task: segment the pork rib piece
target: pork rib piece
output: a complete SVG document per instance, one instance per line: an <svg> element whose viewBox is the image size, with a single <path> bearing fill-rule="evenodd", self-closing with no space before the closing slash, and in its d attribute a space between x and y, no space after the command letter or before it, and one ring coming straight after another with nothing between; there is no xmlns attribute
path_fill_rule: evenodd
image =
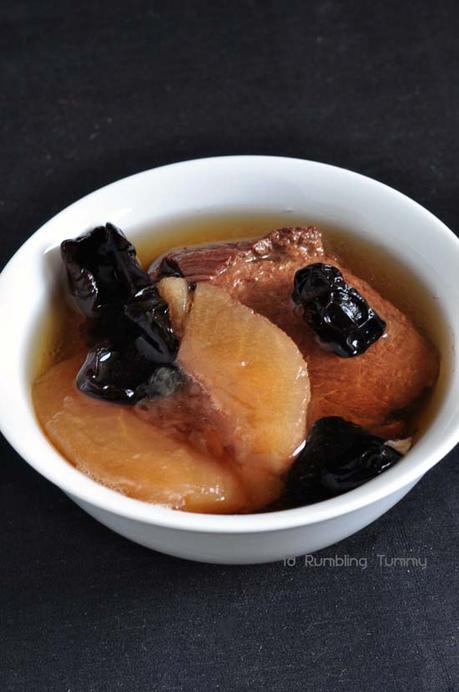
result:
<svg viewBox="0 0 459 692"><path fill-rule="evenodd" d="M412 433L408 412L435 381L438 373L438 355L435 349L416 329L410 319L369 285L346 269L337 258L325 252L320 232L316 227L278 229L257 240L175 249L156 261L150 269L154 279L172 273L180 274L192 282L208 281L225 289L241 302L269 319L283 330L295 341L307 362L311 388L311 400L308 412L308 428L320 417L337 415L361 425L373 433L388 438L403 437ZM386 334L361 355L345 359L323 349L317 342L315 335L298 313L294 312L291 297L294 273L300 268L315 261L336 265L341 270L346 281L363 295L371 306L386 322Z"/></svg>

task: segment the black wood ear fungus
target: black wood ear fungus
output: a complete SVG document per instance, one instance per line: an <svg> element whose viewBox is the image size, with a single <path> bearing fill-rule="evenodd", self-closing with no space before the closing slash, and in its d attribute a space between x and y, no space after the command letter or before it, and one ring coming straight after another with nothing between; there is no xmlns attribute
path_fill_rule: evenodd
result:
<svg viewBox="0 0 459 692"><path fill-rule="evenodd" d="M108 223L74 239L64 241L61 245L61 253L66 268L70 291L80 311L88 318L98 318L104 310L116 304L123 303L141 289L151 283L149 276L140 266L137 260L134 246L129 242L120 229Z"/></svg>
<svg viewBox="0 0 459 692"><path fill-rule="evenodd" d="M334 266L316 262L299 270L295 273L292 297L295 303L304 308L304 319L316 334L324 347L343 357L353 357L363 353L384 334L386 323L368 304L365 298L355 289L348 285L340 271Z"/></svg>
<svg viewBox="0 0 459 692"><path fill-rule="evenodd" d="M304 448L295 461L287 475L286 494L289 502L296 507L328 499L356 488L378 475L396 463L403 456L387 444L384 439L368 433L361 427L339 417L326 417L315 422L311 429Z"/></svg>
<svg viewBox="0 0 459 692"><path fill-rule="evenodd" d="M169 378L169 387L155 387L150 383L158 367L172 365L177 355L178 343L170 325L167 305L161 298L149 276L138 264L134 247L119 229L111 224L106 224L73 240L65 240L61 246L62 258L66 267L70 291L81 312L88 318L87 331L91 348L77 378L77 384L81 391L101 399L127 403L133 403L155 391L155 397L159 391L171 393L172 383L179 384L178 377Z"/></svg>
<svg viewBox="0 0 459 692"><path fill-rule="evenodd" d="M142 357L135 349L128 347L121 349L117 349L110 344L95 346L88 354L84 363L77 376L77 386L84 393L100 399L120 403L134 403L145 396L143 386L150 376L154 368L150 362Z"/></svg>
<svg viewBox="0 0 459 692"><path fill-rule="evenodd" d="M167 304L162 300L154 284L142 289L125 303L123 311L129 341L142 356L148 360L157 364L170 364L175 360L178 349L178 341L174 334L170 324Z"/></svg>

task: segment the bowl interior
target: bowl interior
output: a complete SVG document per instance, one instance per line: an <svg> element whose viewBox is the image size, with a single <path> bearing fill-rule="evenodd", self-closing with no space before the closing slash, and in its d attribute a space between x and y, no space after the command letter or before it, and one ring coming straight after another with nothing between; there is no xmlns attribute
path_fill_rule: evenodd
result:
<svg viewBox="0 0 459 692"><path fill-rule="evenodd" d="M268 157L226 157L187 162L148 171L105 187L62 211L28 240L6 267L0 279L0 316L9 327L1 344L0 368L7 395L0 403L0 425L4 434L26 460L57 485L78 498L123 515L173 526L219 530L261 530L311 522L346 512L389 494L420 477L458 441L459 417L456 407L459 386L454 344L458 342L457 306L459 297L456 275L459 264L459 243L452 233L426 210L394 190L358 174L314 162ZM442 353L441 375L426 418L424 432L413 449L396 467L351 493L313 506L262 515L226 517L186 514L132 500L99 485L72 468L49 443L37 423L31 403L30 382L38 364L31 355L37 352L36 343L61 279L59 243L108 220L120 226L143 252L153 234L160 235L173 246L173 231L182 219L241 218L261 218L273 226L307 221L328 227L339 235L343 228L364 247L369 242L376 272L379 257L393 256L401 270L393 284L403 282L404 273L420 293L413 315Z"/></svg>

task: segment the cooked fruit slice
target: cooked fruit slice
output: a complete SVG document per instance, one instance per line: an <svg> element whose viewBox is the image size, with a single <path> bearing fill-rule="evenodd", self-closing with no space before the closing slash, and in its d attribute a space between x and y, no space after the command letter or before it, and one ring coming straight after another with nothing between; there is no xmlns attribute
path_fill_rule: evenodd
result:
<svg viewBox="0 0 459 692"><path fill-rule="evenodd" d="M185 329L177 360L185 371L199 382L210 396L214 406L226 414L231 424L235 459L278 474L287 468L295 451L304 439L305 433L307 405L310 397L307 367L296 345L285 333L266 319L233 299L226 291L208 284L197 284L191 309L185 323Z"/></svg>
<svg viewBox="0 0 459 692"><path fill-rule="evenodd" d="M186 282L178 279L169 295L172 311L176 300L176 315L185 326L179 364L194 377L167 397L158 397L132 408L93 399L82 394L75 385L75 377L83 359L81 355L56 365L35 383L33 395L38 417L51 440L73 465L96 480L129 496L187 511L217 513L249 512L261 509L278 497L283 489L282 474L291 462L293 453L304 439L309 387L306 366L296 346L280 329L230 297L224 290L207 285L197 286L191 311L186 317L188 302L184 300Z"/></svg>
<svg viewBox="0 0 459 692"><path fill-rule="evenodd" d="M183 332L184 322L186 316L190 308L191 303L188 285L186 281L180 278L172 277L167 277L158 282L158 291L163 300L168 304L169 310L169 317L173 330L177 336L181 336Z"/></svg>
<svg viewBox="0 0 459 692"><path fill-rule="evenodd" d="M271 486L260 504L255 503L249 488L248 494L238 475L232 467L185 443L179 443L152 423L140 419L131 408L95 400L78 391L75 385L75 378L84 356L80 355L55 366L36 382L33 392L34 402L39 420L52 442L73 465L96 480L131 497L179 509L195 512L224 513L252 511L273 498L279 491L279 480L276 486L268 479Z"/></svg>
<svg viewBox="0 0 459 692"><path fill-rule="evenodd" d="M188 378L184 386L168 397L159 397L149 400L145 399L135 407L137 415L157 427L178 444L189 444L196 450L212 457L226 468L230 468L240 480L247 497L246 506L240 511L254 511L264 508L282 494L284 486L283 478L270 470L249 463L239 464L234 460L234 434L232 420L222 411L216 409L209 394L195 381Z"/></svg>

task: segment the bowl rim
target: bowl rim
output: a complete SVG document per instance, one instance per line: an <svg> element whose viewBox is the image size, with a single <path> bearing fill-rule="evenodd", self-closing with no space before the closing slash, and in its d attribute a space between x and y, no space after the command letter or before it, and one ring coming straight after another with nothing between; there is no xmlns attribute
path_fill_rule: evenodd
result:
<svg viewBox="0 0 459 692"><path fill-rule="evenodd" d="M40 428L41 434L54 456L59 458L63 470L62 475L49 469L27 444L27 440L9 425L0 414L0 430L11 445L33 468L77 501L128 519L172 529L210 533L255 533L284 530L325 521L360 509L381 500L415 482L459 442L459 412L455 417L449 433L435 451L418 460L411 454L380 476L345 494L325 501L299 508L254 514L236 515L222 515L184 512L129 498L96 482L73 467L54 447ZM177 168L192 168L197 164L211 167L222 162L241 165L253 163L275 166L280 164L305 165L343 174L380 189L381 194L396 196L398 201L423 214L433 229L459 260L459 240L447 226L421 205L397 190L374 179L344 168L320 162L290 157L250 155L197 158L148 169L115 181L92 192L66 207L38 229L16 252L6 265L0 275L0 306L9 291L22 258L36 238L46 234L48 225L93 197L109 191L118 193L121 186L141 183L150 174ZM6 365L0 362L0 372L6 372ZM35 417L31 400L27 403Z"/></svg>

